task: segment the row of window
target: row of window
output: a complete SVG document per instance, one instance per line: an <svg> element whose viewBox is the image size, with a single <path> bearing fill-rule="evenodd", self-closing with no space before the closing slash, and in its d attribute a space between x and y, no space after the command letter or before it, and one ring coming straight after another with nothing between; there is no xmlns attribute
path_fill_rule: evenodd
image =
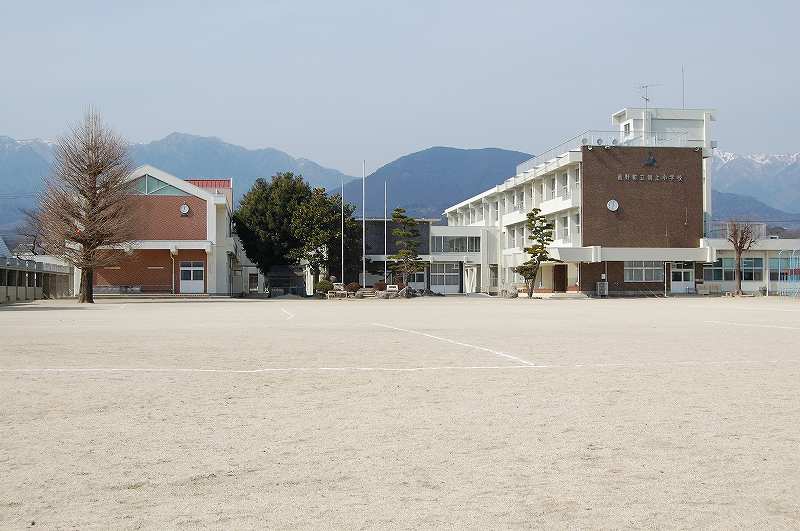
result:
<svg viewBox="0 0 800 531"><path fill-rule="evenodd" d="M450 263L432 263L430 267L431 279L431 285L441 286L446 285L459 285L460 273L458 264Z"/></svg>
<svg viewBox="0 0 800 531"><path fill-rule="evenodd" d="M444 252L480 252L480 237L476 236L433 236L431 239L431 248L433 253Z"/></svg>
<svg viewBox="0 0 800 531"><path fill-rule="evenodd" d="M735 258L721 258L709 266L704 266L703 277L705 281L731 281L735 280ZM742 258L742 280L751 281L763 281L763 258Z"/></svg>
<svg viewBox="0 0 800 531"><path fill-rule="evenodd" d="M624 261L624 282L664 282L664 267L663 262L655 261Z"/></svg>
<svg viewBox="0 0 800 531"><path fill-rule="evenodd" d="M0 286L8 286L12 287L16 286L21 287L42 287L42 274L37 274L34 272L30 272L14 270L8 270L0 269Z"/></svg>
<svg viewBox="0 0 800 531"><path fill-rule="evenodd" d="M499 199L493 202L488 206L483 206L475 209L471 208L464 214L457 214L456 224L467 225L484 220L484 209L489 208L492 214L493 221L498 221L501 214L524 210L541 202L559 197L568 198L572 190L576 190L580 185L580 168L576 167L569 171L566 171L548 179L546 189L544 181L519 190L515 190L502 195Z"/></svg>

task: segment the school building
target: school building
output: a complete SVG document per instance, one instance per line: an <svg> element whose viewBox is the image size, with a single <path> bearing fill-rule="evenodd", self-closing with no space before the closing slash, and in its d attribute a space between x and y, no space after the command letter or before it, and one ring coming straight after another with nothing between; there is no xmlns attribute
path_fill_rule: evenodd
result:
<svg viewBox="0 0 800 531"><path fill-rule="evenodd" d="M714 221L712 208L710 158L717 143L711 138L711 126L717 113L710 109L625 108L611 115L612 131L585 131L518 166L516 174L494 187L446 209L447 223L455 232L467 227L483 229L482 254L464 262L465 273L476 279L474 290L490 293L521 288L524 280L512 269L529 259L523 248L529 245L526 215L535 206L554 227L554 240L548 249L555 260L543 266L535 282L536 293L573 292L631 295L671 293L693 293L709 289L728 292L733 289L732 246L725 241L726 225ZM764 224L755 224L760 239L744 257L744 290L779 293L800 277L795 257L800 258L800 240L769 238Z"/></svg>

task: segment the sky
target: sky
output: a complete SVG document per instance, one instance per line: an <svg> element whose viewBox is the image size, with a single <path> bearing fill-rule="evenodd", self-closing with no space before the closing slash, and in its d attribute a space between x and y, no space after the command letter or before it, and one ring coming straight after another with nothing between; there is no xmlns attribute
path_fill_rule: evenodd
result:
<svg viewBox="0 0 800 531"><path fill-rule="evenodd" d="M131 142L148 142L176 131L218 138L250 148L273 147L358 176L364 159L369 172L405 154L432 146L495 147L538 153L585 129L610 129L610 115L621 107L641 105L639 84L649 83L652 106L681 107L681 67L685 67L685 107L717 109L714 137L726 152L800 152L797 102L800 72L797 68L799 1L572 1L568 2L438 0L378 1L251 1L24 2L0 0L0 134L18 138L56 138L91 105L99 109L108 123Z"/></svg>

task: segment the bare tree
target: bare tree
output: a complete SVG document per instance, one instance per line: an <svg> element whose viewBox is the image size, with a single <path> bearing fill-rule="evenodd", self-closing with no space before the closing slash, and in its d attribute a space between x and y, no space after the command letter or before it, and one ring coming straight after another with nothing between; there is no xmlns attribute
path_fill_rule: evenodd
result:
<svg viewBox="0 0 800 531"><path fill-rule="evenodd" d="M17 249L25 249L33 255L42 254L43 250L42 225L38 210L25 208L20 209L23 216L22 220L16 228L16 233L21 239L16 246ZM20 258L19 253L17 258Z"/></svg>
<svg viewBox="0 0 800 531"><path fill-rule="evenodd" d="M753 224L747 222L733 221L729 221L725 224L726 232L726 240L732 244L735 254L735 271L736 295L742 295L742 257L743 253L751 249L758 239Z"/></svg>
<svg viewBox="0 0 800 531"><path fill-rule="evenodd" d="M119 260L121 249L132 240L134 216L132 188L127 178L133 167L125 141L105 125L99 113L90 108L82 121L71 129L70 133L60 138L56 146L52 172L40 201L39 218L42 227L43 247L51 254L59 256L82 271L78 302L93 303L93 276L96 268L112 265Z"/></svg>

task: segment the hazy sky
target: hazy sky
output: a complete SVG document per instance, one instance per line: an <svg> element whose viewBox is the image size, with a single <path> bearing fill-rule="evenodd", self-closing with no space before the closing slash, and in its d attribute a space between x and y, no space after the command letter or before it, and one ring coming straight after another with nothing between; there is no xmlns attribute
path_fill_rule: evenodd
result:
<svg viewBox="0 0 800 531"><path fill-rule="evenodd" d="M398 1L108 2L27 2L0 0L0 133L16 138L55 137L90 104L98 106L108 122L132 142L149 141L175 131L214 136L249 147L274 147L356 175L365 157L369 172L403 154L435 145L466 147L499 147L537 153L586 128L610 129L609 114L623 107L640 105L638 83L663 84L650 90L653 106L681 106L681 64L686 66L686 107L714 107L720 112L715 134L721 149L744 152L795 152L800 150L798 101L799 2L739 1L590 2L480 1Z"/></svg>

